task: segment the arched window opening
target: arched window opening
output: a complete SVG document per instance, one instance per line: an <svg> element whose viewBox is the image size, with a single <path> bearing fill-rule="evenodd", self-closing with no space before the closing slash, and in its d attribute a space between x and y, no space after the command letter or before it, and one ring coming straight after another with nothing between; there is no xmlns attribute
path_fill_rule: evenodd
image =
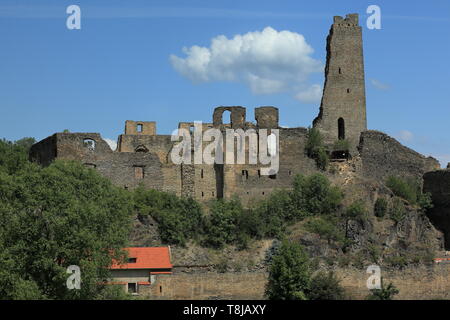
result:
<svg viewBox="0 0 450 320"><path fill-rule="evenodd" d="M338 139L340 140L344 140L345 138L345 122L343 118L339 118L338 121Z"/></svg>
<svg viewBox="0 0 450 320"><path fill-rule="evenodd" d="M137 124L137 131L138 133L142 133L143 131L143 124Z"/></svg>
<svg viewBox="0 0 450 320"><path fill-rule="evenodd" d="M83 144L87 149L91 151L95 150L95 144L96 146L95 140L87 138L83 140Z"/></svg>
<svg viewBox="0 0 450 320"><path fill-rule="evenodd" d="M141 145L140 144L137 148L136 146L135 152L147 153L149 151L145 146Z"/></svg>
<svg viewBox="0 0 450 320"><path fill-rule="evenodd" d="M222 124L230 124L232 123L231 118L231 111L227 110L226 110L222 113Z"/></svg>

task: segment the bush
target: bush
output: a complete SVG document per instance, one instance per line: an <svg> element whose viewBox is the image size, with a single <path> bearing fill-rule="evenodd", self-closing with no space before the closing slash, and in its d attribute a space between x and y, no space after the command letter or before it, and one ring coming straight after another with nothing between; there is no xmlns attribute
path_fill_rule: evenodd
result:
<svg viewBox="0 0 450 320"><path fill-rule="evenodd" d="M386 184L396 196L400 197L406 200L411 204L416 204L418 197L420 193L420 187L417 181L410 179L407 180L399 177L390 176L387 180Z"/></svg>
<svg viewBox="0 0 450 320"><path fill-rule="evenodd" d="M265 292L268 299L275 300L305 300L307 299L311 282L311 263L307 254L302 246L298 244L285 241L284 240L276 255L272 258L272 262L269 269L269 278L267 283Z"/></svg>
<svg viewBox="0 0 450 320"><path fill-rule="evenodd" d="M333 272L327 272L329 273L320 272L312 278L311 284L308 297L312 300L344 300L344 290L340 284L340 281Z"/></svg>
<svg viewBox="0 0 450 320"><path fill-rule="evenodd" d="M367 214L365 206L363 202L359 200L360 201L353 202L346 210L345 215L347 219L356 221L363 222L366 217Z"/></svg>
<svg viewBox="0 0 450 320"><path fill-rule="evenodd" d="M328 179L323 174L314 174L306 178L301 175L297 175L294 179L292 195L294 206L299 213L297 215L302 217L307 216L321 214L328 214L336 211L343 199L343 195L339 188L332 186Z"/></svg>
<svg viewBox="0 0 450 320"><path fill-rule="evenodd" d="M336 225L333 221L329 221L322 218L317 218L307 222L305 226L306 230L310 232L318 234L322 238L326 239L329 244L333 241L339 241L343 240L343 237L339 231Z"/></svg>
<svg viewBox="0 0 450 320"><path fill-rule="evenodd" d="M391 283L388 284L386 288L385 286L384 288L383 281L381 281L381 289L375 289L371 290L371 294L365 298L368 300L393 300L393 297L399 293L399 290Z"/></svg>
<svg viewBox="0 0 450 320"><path fill-rule="evenodd" d="M386 199L384 198L378 198L375 203L374 208L374 215L377 217L382 218L386 215L388 208L388 203Z"/></svg>
<svg viewBox="0 0 450 320"><path fill-rule="evenodd" d="M226 244L230 244L236 241L237 230L236 229L238 218L242 214L243 210L239 200L235 199L228 201L221 199L217 200L214 200L211 205L209 218L206 223L206 235L205 244L217 248L221 248Z"/></svg>
<svg viewBox="0 0 450 320"><path fill-rule="evenodd" d="M392 206L390 210L390 218L397 223L401 222L405 217L406 215L406 209L402 199L398 198L394 198L393 203L392 201Z"/></svg>
<svg viewBox="0 0 450 320"><path fill-rule="evenodd" d="M185 245L187 240L197 238L201 231L203 223L203 214L200 204L191 198L180 198L173 194L168 193L155 190L150 190L146 189L141 185L133 191L134 206L137 213L142 216L151 215L158 223L158 228L162 241L169 244L174 244Z"/></svg>
<svg viewBox="0 0 450 320"><path fill-rule="evenodd" d="M319 130L315 128L309 128L308 132L308 136L305 147L307 156L313 159L315 159L317 167L322 170L326 170L329 163L329 157L326 150L325 146L323 144L323 138Z"/></svg>
<svg viewBox="0 0 450 320"><path fill-rule="evenodd" d="M340 140L338 140L334 143L333 147L333 151L349 151L350 147L350 144L348 140L344 139Z"/></svg>

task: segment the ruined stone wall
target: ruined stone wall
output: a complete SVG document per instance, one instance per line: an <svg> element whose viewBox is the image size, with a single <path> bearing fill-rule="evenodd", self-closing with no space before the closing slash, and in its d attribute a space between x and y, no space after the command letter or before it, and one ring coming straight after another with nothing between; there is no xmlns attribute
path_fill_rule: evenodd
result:
<svg viewBox="0 0 450 320"><path fill-rule="evenodd" d="M366 177L372 178L384 182L389 175L407 177L422 178L424 173L436 169L440 167L439 162L435 159L431 157L426 157L404 146L393 138L381 132L369 130L362 133L359 147L362 163L362 174Z"/></svg>
<svg viewBox="0 0 450 320"><path fill-rule="evenodd" d="M327 38L327 59L325 73L325 81L323 95L319 115L314 121L314 127L318 128L324 136L324 140L327 145L333 145L335 141L341 138L349 141L352 153L356 153L356 148L359 142L359 134L367 129L365 87L363 54L362 35L362 28L358 24L358 14L350 14L344 19L341 17L334 17L334 22L331 27L329 36ZM339 131L340 121L342 121L342 129L341 137Z"/></svg>
<svg viewBox="0 0 450 320"><path fill-rule="evenodd" d="M144 289L148 291L141 291L141 295L147 295L151 299L184 300L233 299L265 299L264 293L269 273L259 272L225 273L205 272L205 273L161 275L156 276L156 282ZM437 264L430 266L423 266L411 267L400 270L388 270L382 269L381 275L385 284L392 282L399 290L399 294L394 297L399 300L417 300L450 299L450 264ZM370 292L367 288L367 280L370 275L366 273L366 269L344 268L338 268L335 272L346 292L347 299L358 300L364 300Z"/></svg>
<svg viewBox="0 0 450 320"><path fill-rule="evenodd" d="M424 176L424 192L428 192L431 193L434 207L427 211L428 216L436 228L444 233L445 245L446 249L450 250L450 218L449 220L450 212L450 170L434 170L436 171L427 172Z"/></svg>

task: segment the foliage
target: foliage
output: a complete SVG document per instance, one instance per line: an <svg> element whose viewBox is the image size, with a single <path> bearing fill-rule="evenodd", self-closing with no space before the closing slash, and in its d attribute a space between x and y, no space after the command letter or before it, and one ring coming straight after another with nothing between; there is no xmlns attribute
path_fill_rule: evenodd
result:
<svg viewBox="0 0 450 320"><path fill-rule="evenodd" d="M333 145L333 151L348 151L350 148L350 144L348 140L344 139L340 139L336 141L335 142Z"/></svg>
<svg viewBox="0 0 450 320"><path fill-rule="evenodd" d="M168 193L155 190L150 190L146 189L141 185L133 191L133 201L136 212L142 216L151 215L158 223L158 228L161 238L165 243L185 245L186 241L197 237L203 225L202 210L200 204L191 198L180 198L173 194Z"/></svg>
<svg viewBox="0 0 450 320"><path fill-rule="evenodd" d="M421 210L425 211L434 207L432 200L431 193L420 193L418 197L417 203L421 209Z"/></svg>
<svg viewBox="0 0 450 320"><path fill-rule="evenodd" d="M0 170L8 174L14 174L22 168L28 165L28 152L32 144L36 142L34 138L24 138L14 142L4 140L0 140Z"/></svg>
<svg viewBox="0 0 450 320"><path fill-rule="evenodd" d="M314 219L307 222L305 226L307 231L318 234L322 238L326 239L329 244L332 241L343 241L343 236L337 227L335 221L326 220L320 217Z"/></svg>
<svg viewBox="0 0 450 320"><path fill-rule="evenodd" d="M328 166L329 162L329 157L326 149L323 142L323 138L319 130L313 127L308 129L308 133L305 148L307 156L311 158L316 160L317 167L322 170L326 170Z"/></svg>
<svg viewBox="0 0 450 320"><path fill-rule="evenodd" d="M373 289L371 290L371 294L366 297L367 300L393 300L393 297L399 293L399 290L394 286L392 282L390 283L385 287L383 284L382 278L381 281L381 289Z"/></svg>
<svg viewBox="0 0 450 320"><path fill-rule="evenodd" d="M345 213L346 219L362 222L366 217L367 219L367 212L365 207L364 202L359 200L354 202L346 209Z"/></svg>
<svg viewBox="0 0 450 320"><path fill-rule="evenodd" d="M410 178L408 179L399 177L389 176L386 182L386 186L390 188L395 195L402 198L406 200L411 204L416 204L416 203L421 192L419 182Z"/></svg>
<svg viewBox="0 0 450 320"><path fill-rule="evenodd" d="M113 258L121 259L125 256L121 249L126 246L127 240L131 225L131 199L126 191L112 185L110 181L93 170L88 169L78 163L67 161L56 161L44 169L26 161L26 152L31 141L17 144L1 143L3 149L0 176L0 299L90 299L99 295L105 287L100 284L109 277L108 268L111 264ZM67 275L66 268L70 265L78 265L82 271L82 281L81 290L68 290L66 286Z"/></svg>
<svg viewBox="0 0 450 320"><path fill-rule="evenodd" d="M238 199L233 199L229 201L221 199L212 202L209 219L207 220L206 225L207 234L206 235L205 244L209 245L216 248L221 248L226 244L230 244L236 241L236 229L238 217L243 211L241 203Z"/></svg>
<svg viewBox="0 0 450 320"><path fill-rule="evenodd" d="M272 258L272 262L270 268L268 282L266 286L266 296L272 300L306 300L308 295L311 282L311 263L307 254L301 245L293 243L284 240L276 255Z"/></svg>
<svg viewBox="0 0 450 320"><path fill-rule="evenodd" d="M292 198L295 207L301 217L322 214L329 214L337 210L337 209L341 204L343 197L343 193L338 187L332 186L329 180L323 174L314 174L308 177L305 177L301 175L297 175L294 179L293 186Z"/></svg>
<svg viewBox="0 0 450 320"><path fill-rule="evenodd" d="M308 297L312 300L344 300L344 288L340 285L340 281L332 271L328 272L329 273L321 272L318 273L312 278Z"/></svg>
<svg viewBox="0 0 450 320"><path fill-rule="evenodd" d="M391 208L390 209L390 218L397 223L401 222L405 217L407 212L405 206L403 202L403 200L397 197L393 199Z"/></svg>
<svg viewBox="0 0 450 320"><path fill-rule="evenodd" d="M385 216L388 210L388 203L386 199L384 198L378 198L375 203L374 208L374 212L375 216L381 218Z"/></svg>

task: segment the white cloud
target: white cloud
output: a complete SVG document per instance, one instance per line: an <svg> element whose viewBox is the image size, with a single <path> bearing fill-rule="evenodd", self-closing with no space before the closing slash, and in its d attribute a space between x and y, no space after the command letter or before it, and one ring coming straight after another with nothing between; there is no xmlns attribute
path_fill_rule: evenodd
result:
<svg viewBox="0 0 450 320"><path fill-rule="evenodd" d="M397 138L403 142L411 142L414 138L414 134L411 132L407 130L402 130L396 135L396 139Z"/></svg>
<svg viewBox="0 0 450 320"><path fill-rule="evenodd" d="M311 86L307 81L311 74L317 72L323 72L323 66L321 62L311 57L314 50L305 40L303 35L288 31L279 31L267 26L263 31L248 32L242 35L236 35L230 40L222 34L212 39L210 47L193 46L189 48L182 48L187 57L183 58L173 55L169 56L171 63L175 70L195 83L223 81L228 82L238 82L246 84L254 94L271 94L285 92L292 94L301 101L308 102L316 102L320 100L321 92L320 86L316 84Z"/></svg>
<svg viewBox="0 0 450 320"><path fill-rule="evenodd" d="M380 90L386 90L390 89L390 86L375 79L370 79L371 84L376 88Z"/></svg>
<svg viewBox="0 0 450 320"><path fill-rule="evenodd" d="M108 144L113 151L115 151L117 147L117 141L112 139L106 138L102 139Z"/></svg>
<svg viewBox="0 0 450 320"><path fill-rule="evenodd" d="M322 95L322 88L319 84L314 84L307 89L296 94L295 98L302 102L307 103L315 103L320 102Z"/></svg>

